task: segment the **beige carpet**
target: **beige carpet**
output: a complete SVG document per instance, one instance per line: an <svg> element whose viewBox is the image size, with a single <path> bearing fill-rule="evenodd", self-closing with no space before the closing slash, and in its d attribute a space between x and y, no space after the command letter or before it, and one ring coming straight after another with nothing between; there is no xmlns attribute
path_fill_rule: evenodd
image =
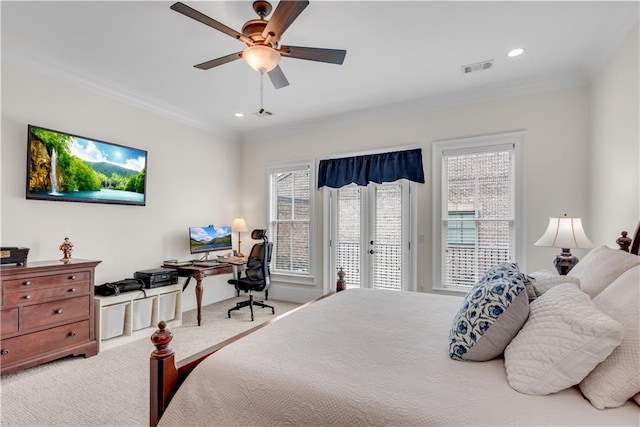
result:
<svg viewBox="0 0 640 427"><path fill-rule="evenodd" d="M148 338L142 338L133 342L104 351L91 358L73 357L62 359L1 377L0 424L4 426L149 426L149 356L153 348ZM248 307L234 312L229 320L226 310L247 297L242 296L203 307L202 327L196 327L195 310L183 314L183 327L175 328L172 346L178 360L274 317L269 309L255 308L255 321L251 322ZM298 304L268 300L276 309L276 316L296 307Z"/></svg>

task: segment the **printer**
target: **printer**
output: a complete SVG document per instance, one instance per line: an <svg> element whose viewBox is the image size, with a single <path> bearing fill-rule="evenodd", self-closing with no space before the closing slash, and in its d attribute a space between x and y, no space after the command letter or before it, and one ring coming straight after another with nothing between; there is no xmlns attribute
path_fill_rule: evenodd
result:
<svg viewBox="0 0 640 427"><path fill-rule="evenodd" d="M142 280L144 283L146 288L155 288L174 284L178 283L178 277L177 270L164 268L148 269L134 272L134 278Z"/></svg>

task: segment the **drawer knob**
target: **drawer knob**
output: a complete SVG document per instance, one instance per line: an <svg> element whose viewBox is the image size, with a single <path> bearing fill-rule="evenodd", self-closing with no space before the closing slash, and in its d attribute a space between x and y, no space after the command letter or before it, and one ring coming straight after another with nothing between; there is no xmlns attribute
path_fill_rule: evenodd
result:
<svg viewBox="0 0 640 427"><path fill-rule="evenodd" d="M32 283L29 281L25 281L27 282L23 282L22 285L25 286L30 286Z"/></svg>
<svg viewBox="0 0 640 427"><path fill-rule="evenodd" d="M73 292L72 293L77 291L76 288L71 288L70 287L69 292Z"/></svg>
<svg viewBox="0 0 640 427"><path fill-rule="evenodd" d="M7 355L9 352L9 350L7 349L3 349L0 351L0 355Z"/></svg>
<svg viewBox="0 0 640 427"><path fill-rule="evenodd" d="M70 280L75 280L76 278L76 276L74 275L72 275L70 276L69 277Z"/></svg>
<svg viewBox="0 0 640 427"><path fill-rule="evenodd" d="M63 309L61 308L55 310L55 314L61 314L63 313Z"/></svg>
<svg viewBox="0 0 640 427"><path fill-rule="evenodd" d="M25 294L24 299L31 299L31 295L26 295Z"/></svg>
<svg viewBox="0 0 640 427"><path fill-rule="evenodd" d="M72 331L68 333L69 338L70 337L74 337L76 336L76 332Z"/></svg>

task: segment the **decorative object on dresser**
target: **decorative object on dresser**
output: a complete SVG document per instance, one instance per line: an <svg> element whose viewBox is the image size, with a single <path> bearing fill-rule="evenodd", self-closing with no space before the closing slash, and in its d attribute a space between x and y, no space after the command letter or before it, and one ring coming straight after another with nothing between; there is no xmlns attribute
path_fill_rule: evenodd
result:
<svg viewBox="0 0 640 427"><path fill-rule="evenodd" d="M589 240L582 225L582 219L569 217L565 214L560 218L550 217L547 229L535 244L537 246L541 246L561 248L562 252L554 258L553 263L560 275L565 275L578 263L579 259L570 253L570 249L589 249L594 247L593 243Z"/></svg>
<svg viewBox="0 0 640 427"><path fill-rule="evenodd" d="M89 357L97 354L98 346L94 331L94 300L93 293L95 268L101 261L76 259L62 264L58 260L33 262L26 266L2 266L0 341L0 358L2 374L33 366L69 355L82 355Z"/></svg>
<svg viewBox="0 0 640 427"><path fill-rule="evenodd" d="M73 244L69 239L69 237L65 237L64 240L59 247L59 248L63 253L63 257L60 261L67 262L71 259L71 253L73 250Z"/></svg>
<svg viewBox="0 0 640 427"><path fill-rule="evenodd" d="M29 248L19 247L0 247L0 264L7 264L26 265L28 256Z"/></svg>

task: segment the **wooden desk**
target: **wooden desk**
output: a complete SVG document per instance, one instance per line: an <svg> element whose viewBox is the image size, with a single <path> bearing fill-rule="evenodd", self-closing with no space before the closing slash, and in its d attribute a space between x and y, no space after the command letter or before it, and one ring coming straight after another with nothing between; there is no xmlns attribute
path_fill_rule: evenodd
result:
<svg viewBox="0 0 640 427"><path fill-rule="evenodd" d="M202 280L206 277L216 275L233 273L234 277L238 278L239 271L244 268L244 264L238 263L219 263L212 266L207 266L207 267L192 265L178 266L164 263L163 268L177 269L178 277L188 277L183 286L183 291L186 289L192 277L196 280L196 289L195 289L197 308L197 323L199 327L201 324L201 313L203 289Z"/></svg>

